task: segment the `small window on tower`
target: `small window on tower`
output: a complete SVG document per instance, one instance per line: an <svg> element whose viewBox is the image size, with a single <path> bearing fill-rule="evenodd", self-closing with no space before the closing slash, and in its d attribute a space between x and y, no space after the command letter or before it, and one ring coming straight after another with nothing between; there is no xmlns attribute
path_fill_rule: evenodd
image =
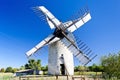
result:
<svg viewBox="0 0 120 80"><path fill-rule="evenodd" d="M61 54L61 59L63 59L63 54Z"/></svg>

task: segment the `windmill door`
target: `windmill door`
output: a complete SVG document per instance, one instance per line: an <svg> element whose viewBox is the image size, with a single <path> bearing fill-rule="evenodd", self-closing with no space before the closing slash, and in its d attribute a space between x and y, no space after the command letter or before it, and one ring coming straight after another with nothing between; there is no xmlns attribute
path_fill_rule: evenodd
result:
<svg viewBox="0 0 120 80"><path fill-rule="evenodd" d="M61 75L65 75L65 68L64 64L60 64L61 68L60 71L61 69Z"/></svg>

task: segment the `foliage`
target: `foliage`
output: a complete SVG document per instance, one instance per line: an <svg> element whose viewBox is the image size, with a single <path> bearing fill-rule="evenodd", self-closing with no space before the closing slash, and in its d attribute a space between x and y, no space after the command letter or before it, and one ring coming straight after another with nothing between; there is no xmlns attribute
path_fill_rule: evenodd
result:
<svg viewBox="0 0 120 80"><path fill-rule="evenodd" d="M79 66L75 66L74 69L75 72L79 71Z"/></svg>
<svg viewBox="0 0 120 80"><path fill-rule="evenodd" d="M7 67L5 71L6 72L12 72L12 67Z"/></svg>
<svg viewBox="0 0 120 80"><path fill-rule="evenodd" d="M20 69L21 70L25 70L25 66L21 66Z"/></svg>
<svg viewBox="0 0 120 80"><path fill-rule="evenodd" d="M43 71L47 71L48 70L48 66L42 66L41 69Z"/></svg>
<svg viewBox="0 0 120 80"><path fill-rule="evenodd" d="M86 71L99 72L103 72L103 66L94 64L91 66L75 66L74 70L75 72L80 71Z"/></svg>
<svg viewBox="0 0 120 80"><path fill-rule="evenodd" d="M42 66L41 69L42 70L44 75L46 75L48 70L48 66Z"/></svg>
<svg viewBox="0 0 120 80"><path fill-rule="evenodd" d="M6 72L14 73L20 69L9 67L7 67L5 71Z"/></svg>
<svg viewBox="0 0 120 80"><path fill-rule="evenodd" d="M41 70L41 60L39 60L35 61L34 59L30 59L26 65L25 63L25 69L32 69L37 70Z"/></svg>
<svg viewBox="0 0 120 80"><path fill-rule="evenodd" d="M86 67L84 66L79 66L78 65L79 71L86 71Z"/></svg>
<svg viewBox="0 0 120 80"><path fill-rule="evenodd" d="M20 69L14 68L12 69L12 73L14 73Z"/></svg>
<svg viewBox="0 0 120 80"><path fill-rule="evenodd" d="M117 77L119 80L120 78L120 53L116 54L110 54L107 56L102 57L101 62L101 63L104 68L104 72L105 76L108 76L108 78Z"/></svg>
<svg viewBox="0 0 120 80"><path fill-rule="evenodd" d="M74 69L74 71L79 73L79 75L83 75L83 71L84 72L88 71L88 67L84 66L75 66Z"/></svg>
<svg viewBox="0 0 120 80"><path fill-rule="evenodd" d="M4 74L5 70L4 68L3 68L1 68L0 72L3 72Z"/></svg>
<svg viewBox="0 0 120 80"><path fill-rule="evenodd" d="M88 67L89 69L89 71L99 72L103 72L103 66L94 64L93 65Z"/></svg>

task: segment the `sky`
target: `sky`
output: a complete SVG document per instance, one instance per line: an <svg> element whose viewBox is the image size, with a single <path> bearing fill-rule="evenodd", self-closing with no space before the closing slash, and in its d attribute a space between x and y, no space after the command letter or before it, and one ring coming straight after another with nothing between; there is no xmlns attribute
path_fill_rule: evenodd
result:
<svg viewBox="0 0 120 80"><path fill-rule="evenodd" d="M89 7L90 13L92 17L92 19L73 33L78 36L79 36L79 38L89 46L94 53L98 55L93 61L88 64L90 65L94 64L92 63L100 64L100 60L102 56L108 55L110 53L116 53L120 51L120 35L119 37L120 31L120 0L0 0L0 68L4 67L5 68L9 66L16 67L20 68L19 67L27 63L28 60L25 54L25 53L37 44L46 37L54 31L50 29L48 24L44 21L34 12L32 8L38 6L44 6L51 12L61 21L64 22L70 20L71 20L72 15L74 15L81 8L87 6ZM48 57L48 52L46 47L45 49L43 49L41 55L39 52L39 55L34 55L37 56L33 58L37 59L41 59L42 61L42 65L47 65ZM79 65L79 64L75 59L75 65Z"/></svg>

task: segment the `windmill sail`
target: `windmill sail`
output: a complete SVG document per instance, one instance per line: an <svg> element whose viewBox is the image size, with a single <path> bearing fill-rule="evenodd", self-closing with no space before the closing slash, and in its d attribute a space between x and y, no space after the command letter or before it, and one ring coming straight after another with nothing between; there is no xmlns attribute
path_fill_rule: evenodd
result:
<svg viewBox="0 0 120 80"><path fill-rule="evenodd" d="M49 36L43 40L38 44L26 53L27 57L29 57L35 53L37 51L43 47L48 44L50 44L59 40L61 40L59 38L54 36L55 35L51 35Z"/></svg>
<svg viewBox="0 0 120 80"><path fill-rule="evenodd" d="M54 15L43 6L41 6L37 8L46 16L46 18L48 23L51 29L54 29L55 27L60 25L61 23Z"/></svg>
<svg viewBox="0 0 120 80"><path fill-rule="evenodd" d="M64 38L60 41L63 42L63 43L73 54L83 65L85 65L90 61L92 60L80 50L75 42L74 36L70 33L66 36L73 42L74 42L75 45L72 44L74 43L72 43L68 40L65 38Z"/></svg>
<svg viewBox="0 0 120 80"><path fill-rule="evenodd" d="M76 30L80 27L91 19L91 17L89 12L86 12L84 15L77 19L72 21L70 21L63 23L66 27L67 30L71 32L74 32Z"/></svg>
<svg viewBox="0 0 120 80"><path fill-rule="evenodd" d="M73 55L79 60L81 64L85 65L89 63L92 59L96 57L96 54L95 56L91 58L91 50L89 50L88 46L84 46L86 45L82 42L80 40L78 45L77 41L74 37L72 33L73 32L79 28L84 24L90 20L91 18L89 11L87 9L83 10L81 14L83 16L78 17L74 20L71 20L64 23L60 22L54 15L43 6L40 6L36 8L43 14L47 21L51 29L54 29L54 32L49 36L43 40L38 44L26 53L27 57L29 57L35 53L37 51L43 47L49 44L50 44L49 48L49 52L48 67L48 73L54 75L60 75L61 73L64 74L64 72L62 72L62 69L66 68L66 71L67 75L73 75L74 73L74 68ZM64 61L61 60L62 54L63 56Z"/></svg>

